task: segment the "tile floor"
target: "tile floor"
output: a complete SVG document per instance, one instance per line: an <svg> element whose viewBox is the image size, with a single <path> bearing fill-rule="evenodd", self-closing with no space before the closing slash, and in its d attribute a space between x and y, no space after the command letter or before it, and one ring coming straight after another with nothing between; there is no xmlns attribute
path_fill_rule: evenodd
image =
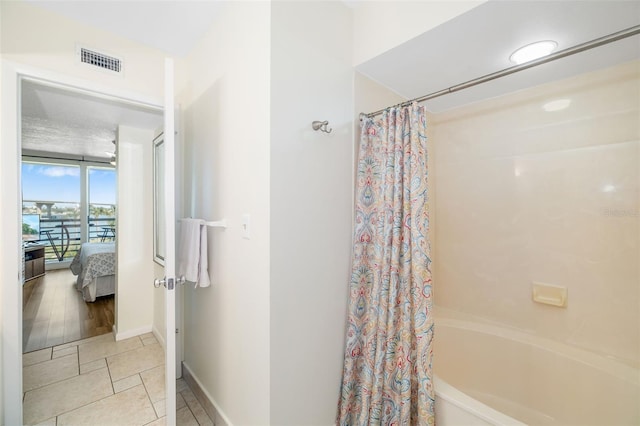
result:
<svg viewBox="0 0 640 426"><path fill-rule="evenodd" d="M23 354L23 418L25 425L61 426L66 425L164 425L165 407L164 382L164 352L152 333L116 342L111 333ZM180 378L177 382L177 424L187 426L214 425L185 382Z"/></svg>

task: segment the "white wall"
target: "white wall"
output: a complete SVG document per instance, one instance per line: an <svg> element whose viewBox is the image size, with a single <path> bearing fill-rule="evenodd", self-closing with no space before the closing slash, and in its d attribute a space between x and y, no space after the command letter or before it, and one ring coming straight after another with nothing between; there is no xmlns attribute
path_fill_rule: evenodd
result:
<svg viewBox="0 0 640 426"><path fill-rule="evenodd" d="M19 278L21 267L21 261L18 206L19 200L18 164L20 156L17 141L16 127L6 123L17 123L17 86L13 80L15 77L3 62L2 69L1 127L0 160L0 189L1 199L5 201L6 208L0 209L0 245L0 269L2 276L2 284L0 290L2 332L0 338L2 350L2 365L0 369L2 380L3 412L2 424L21 424L22 374L22 325L20 320L22 304L22 284Z"/></svg>
<svg viewBox="0 0 640 426"><path fill-rule="evenodd" d="M435 116L438 227L436 233L438 256L434 263L437 275L435 298L437 305L493 321L620 359L637 366L640 359L640 223L640 114L640 61L630 63L521 91ZM534 303L531 296L532 281L568 287L568 307L562 308ZM569 108L553 112L544 111L543 105L558 98L571 100Z"/></svg>
<svg viewBox="0 0 640 426"><path fill-rule="evenodd" d="M153 194L152 145L153 131L119 125L117 139L118 206L117 215L117 268L116 291L116 317L117 339L151 331L154 315L154 265L152 257L153 247Z"/></svg>
<svg viewBox="0 0 640 426"><path fill-rule="evenodd" d="M0 419L4 424L4 405L5 401L4 396L4 390L5 376L3 372L5 368L3 357L4 353L3 346L3 315L0 315ZM3 84L2 73L2 65L0 62L0 102L2 99L2 88ZM2 19L0 19L0 46L2 46ZM0 306L3 306L3 292L0 288ZM5 223L4 218L0 210L0 223ZM2 174L0 174L0 188L3 187L3 183ZM2 164L3 160L2 150L0 150L0 164ZM0 114L0 129L2 129L2 114ZM2 253L3 247L0 245L0 256ZM4 240L5 235L0 235L0 239ZM2 13L2 7L0 4L0 17ZM2 263L0 263L1 270L4 270ZM0 59L1 57L1 48L0 50ZM0 103L0 111L2 107ZM0 140L4 140L4 138L0 139Z"/></svg>
<svg viewBox="0 0 640 426"><path fill-rule="evenodd" d="M2 28L2 58L21 64L44 68L71 76L153 97L161 96L163 88L163 67L164 55L161 51L141 45L110 33L90 27L60 15L35 7L24 1L3 1L1 10ZM77 44L122 57L124 64L124 76L115 76L78 62L76 52Z"/></svg>
<svg viewBox="0 0 640 426"><path fill-rule="evenodd" d="M187 58L187 69L180 72L188 74L189 86L179 96L183 108L185 137L183 173L184 183L184 215L213 220L227 218L228 230L209 229L209 269L212 283L210 288L185 288L184 318L185 364L199 381L226 420L235 425L260 425L269 423L269 259L269 198L269 138L270 118L269 105L270 5L265 2L228 2L209 32ZM251 214L251 239L242 239L240 222L243 214Z"/></svg>
<svg viewBox="0 0 640 426"><path fill-rule="evenodd" d="M353 70L351 64L351 10L340 2L279 2L272 3L271 110L271 381L271 425L334 425L342 371L351 242L353 115ZM333 130L331 134L312 131L312 120L328 120Z"/></svg>
<svg viewBox="0 0 640 426"><path fill-rule="evenodd" d="M416 0L412 1L385 0L381 1L365 1L353 2L354 17L353 38L353 64L358 65L403 43L481 4L487 0Z"/></svg>

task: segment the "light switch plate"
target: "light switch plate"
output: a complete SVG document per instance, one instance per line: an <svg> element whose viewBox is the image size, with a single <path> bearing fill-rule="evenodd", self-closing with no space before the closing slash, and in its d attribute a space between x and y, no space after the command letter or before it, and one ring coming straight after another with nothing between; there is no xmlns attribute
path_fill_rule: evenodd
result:
<svg viewBox="0 0 640 426"><path fill-rule="evenodd" d="M250 239L250 215L245 213L242 217L241 230L242 238L246 239Z"/></svg>

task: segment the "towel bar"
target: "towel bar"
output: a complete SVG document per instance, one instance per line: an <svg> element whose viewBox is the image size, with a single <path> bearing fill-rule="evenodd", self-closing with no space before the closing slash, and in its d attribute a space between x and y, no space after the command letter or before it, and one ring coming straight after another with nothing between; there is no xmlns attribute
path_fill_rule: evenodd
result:
<svg viewBox="0 0 640 426"><path fill-rule="evenodd" d="M219 221L205 221L205 225L209 227L226 228L227 228L226 219L223 219ZM182 220L184 219L179 219Z"/></svg>
<svg viewBox="0 0 640 426"><path fill-rule="evenodd" d="M227 228L226 220L224 219L223 219L219 221L207 221L205 222L206 226L210 227Z"/></svg>

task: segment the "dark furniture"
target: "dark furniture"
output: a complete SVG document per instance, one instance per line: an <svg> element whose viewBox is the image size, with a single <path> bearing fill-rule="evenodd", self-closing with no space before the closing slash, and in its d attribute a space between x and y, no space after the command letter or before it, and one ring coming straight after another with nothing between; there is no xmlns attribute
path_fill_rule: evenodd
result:
<svg viewBox="0 0 640 426"><path fill-rule="evenodd" d="M24 278L25 282L44 275L45 273L45 245L29 245L24 248Z"/></svg>

